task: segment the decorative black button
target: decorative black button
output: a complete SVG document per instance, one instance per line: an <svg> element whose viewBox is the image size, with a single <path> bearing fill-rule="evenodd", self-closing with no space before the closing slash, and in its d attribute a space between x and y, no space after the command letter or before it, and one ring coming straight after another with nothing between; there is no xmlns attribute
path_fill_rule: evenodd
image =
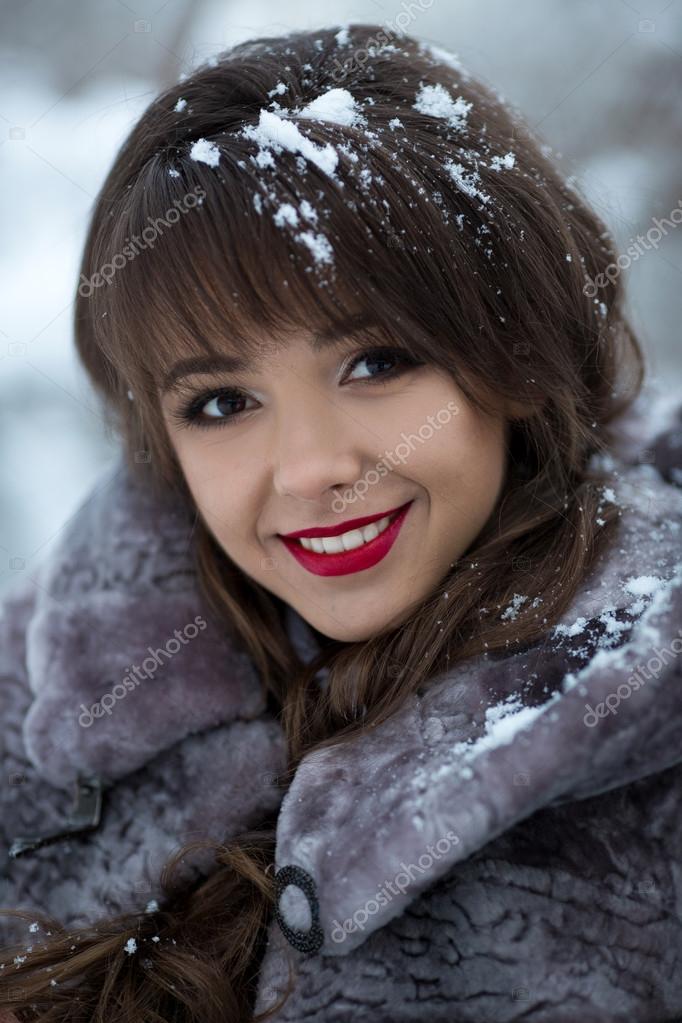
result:
<svg viewBox="0 0 682 1023"><path fill-rule="evenodd" d="M304 869L296 865L291 864L283 867L275 874L276 899L274 912L278 923L284 935L293 947L305 954L311 955L317 952L323 944L324 938L323 932L319 922L319 907L314 880ZM284 891L290 884L299 888L305 894L310 907L312 922L309 931L303 931L290 927L283 918L279 908L279 901Z"/></svg>
<svg viewBox="0 0 682 1023"><path fill-rule="evenodd" d="M102 780L96 776L78 775L75 785L74 805L62 828L41 835L21 836L15 837L8 851L8 855L13 859L44 846L69 837L74 837L98 828L101 820L102 803L104 786Z"/></svg>

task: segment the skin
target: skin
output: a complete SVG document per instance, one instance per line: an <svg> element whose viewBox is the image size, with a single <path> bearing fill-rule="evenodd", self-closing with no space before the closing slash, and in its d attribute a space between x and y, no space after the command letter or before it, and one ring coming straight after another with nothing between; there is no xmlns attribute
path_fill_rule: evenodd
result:
<svg viewBox="0 0 682 1023"><path fill-rule="evenodd" d="M264 349L257 365L247 373L204 372L184 378L182 395L172 390L162 394L161 403L169 439L200 514L223 550L253 580L291 605L306 621L324 635L343 642L360 642L405 619L413 606L427 597L478 535L495 506L503 484L506 458L506 416L486 415L473 407L447 373L428 365L407 366L398 374L389 376L375 360L352 362L364 352L376 351L376 341L347 337L334 347L313 352L307 332L299 332L274 351ZM308 572L275 534L337 523L397 507L414 498L398 538L387 556L372 568L341 576L323 577ZM182 404L217 387L239 388L246 398L241 402L218 403L208 395L203 406L204 417L214 415L208 428L179 424L175 416ZM389 470L372 485L356 489L351 503L338 500L382 460ZM421 427L426 440L415 439L406 451L403 435L417 434ZM402 450L404 461L385 455ZM224 419L237 411L239 415L229 423Z"/></svg>

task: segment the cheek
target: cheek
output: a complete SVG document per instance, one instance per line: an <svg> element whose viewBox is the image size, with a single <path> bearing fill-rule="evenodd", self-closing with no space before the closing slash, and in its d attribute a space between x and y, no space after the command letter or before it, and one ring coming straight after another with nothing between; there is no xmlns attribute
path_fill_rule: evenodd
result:
<svg viewBox="0 0 682 1023"><path fill-rule="evenodd" d="M494 505L503 483L506 466L506 431L504 422L500 420L481 419L477 417L470 430L466 449L459 452L460 463L470 480L471 487L484 505Z"/></svg>
<svg viewBox="0 0 682 1023"><path fill-rule="evenodd" d="M454 513L467 535L472 530L478 531L484 524L493 510L503 485L506 466L506 433L504 421L500 419L491 419L469 409L460 402L460 413L434 437L430 453L426 444L424 469L428 473L434 500L441 498L448 511Z"/></svg>
<svg viewBox="0 0 682 1023"><path fill-rule="evenodd" d="M208 525L216 534L218 538L226 531L233 532L233 523L244 520L244 510L248 503L248 480L253 476L247 472L246 459L239 457L238 450L233 447L228 458L225 445L221 443L220 436L205 438L183 438L175 441L176 454L186 481L196 505Z"/></svg>

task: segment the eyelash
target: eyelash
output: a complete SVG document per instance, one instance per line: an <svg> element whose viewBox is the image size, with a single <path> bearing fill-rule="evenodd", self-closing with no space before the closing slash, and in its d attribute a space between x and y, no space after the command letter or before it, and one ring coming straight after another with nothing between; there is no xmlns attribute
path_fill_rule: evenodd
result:
<svg viewBox="0 0 682 1023"><path fill-rule="evenodd" d="M237 388L218 388L210 391L203 392L187 401L171 414L180 425L205 429L212 429L229 425L254 409L247 409L222 417L206 417L202 415L202 409L211 400L222 397L235 401L248 397ZM375 377L368 377L354 383L360 382L371 385L388 383L410 369L424 365L399 348L373 348L364 350L353 357L347 369L348 374L361 362L372 357L384 359L388 356L394 359L398 365Z"/></svg>

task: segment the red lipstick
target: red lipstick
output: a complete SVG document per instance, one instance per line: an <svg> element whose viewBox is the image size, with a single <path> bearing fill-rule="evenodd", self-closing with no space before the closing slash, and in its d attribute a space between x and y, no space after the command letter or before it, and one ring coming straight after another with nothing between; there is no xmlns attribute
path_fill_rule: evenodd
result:
<svg viewBox="0 0 682 1023"><path fill-rule="evenodd" d="M332 527L318 527L287 534L278 534L283 543L304 568L316 575L331 576L348 574L368 569L383 559L388 553L396 540L413 500L401 506L370 516L350 520ZM319 553L306 549L297 541L297 537L336 536L382 518L387 515L393 516L392 520L383 532L372 540L357 548L337 553Z"/></svg>

